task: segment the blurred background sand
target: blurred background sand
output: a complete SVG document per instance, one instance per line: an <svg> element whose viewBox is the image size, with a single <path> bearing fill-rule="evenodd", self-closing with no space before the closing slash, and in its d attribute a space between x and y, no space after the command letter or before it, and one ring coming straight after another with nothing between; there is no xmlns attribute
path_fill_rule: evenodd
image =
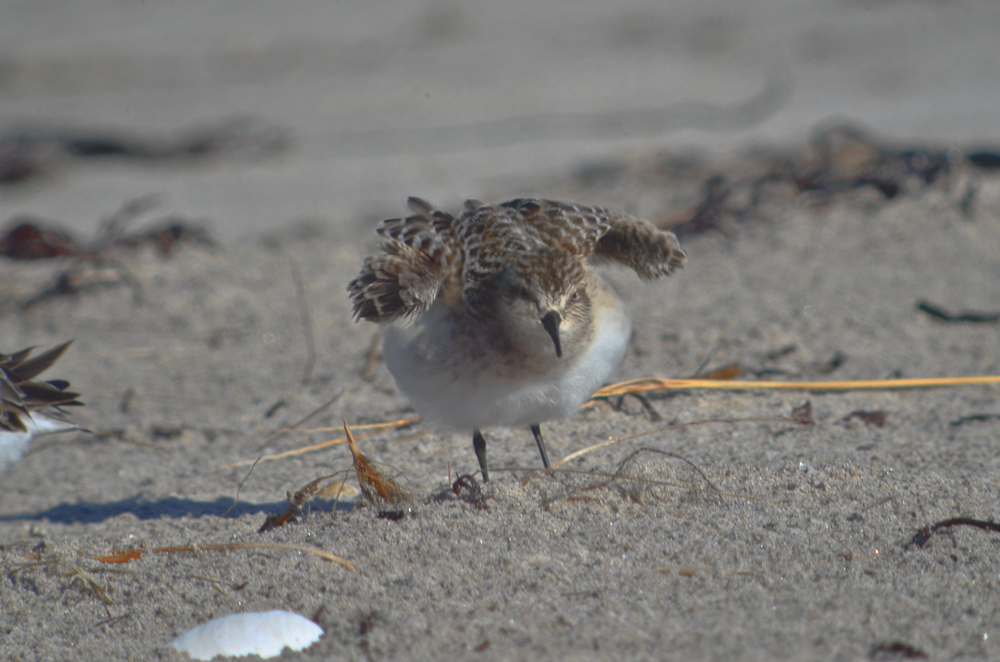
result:
<svg viewBox="0 0 1000 662"><path fill-rule="evenodd" d="M5 2L0 5L0 130L36 126L120 130L159 138L240 115L288 130L293 148L269 161L211 162L202 167L147 167L118 163L61 171L32 186L0 188L0 219L25 210L88 230L124 200L145 193L162 193L168 210L211 219L226 239L257 233L294 218L322 218L344 225L397 213L404 196L417 194L445 206L467 198L505 198L590 158L692 147L727 151L754 144L790 144L804 140L818 121L846 116L890 138L939 140L957 147L995 137L1000 101L1000 6L990 0L819 0L559 2L266 2Z"/></svg>

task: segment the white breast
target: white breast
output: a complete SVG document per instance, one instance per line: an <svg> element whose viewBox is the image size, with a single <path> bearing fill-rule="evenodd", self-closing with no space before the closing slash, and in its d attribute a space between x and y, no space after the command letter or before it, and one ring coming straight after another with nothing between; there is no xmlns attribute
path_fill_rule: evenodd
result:
<svg viewBox="0 0 1000 662"><path fill-rule="evenodd" d="M608 378L624 357L631 330L630 315L614 293L602 283L594 308L595 330L589 348L573 360L558 364L556 369L543 374L528 370L520 376L501 376L479 365L450 362L446 366L446 358L463 352L453 344L470 340L455 340L444 304L437 304L410 327L394 326L386 328L383 347L387 366L394 376L400 389L423 417L443 427L459 430L479 429L494 426L525 426L554 419L570 417Z"/></svg>

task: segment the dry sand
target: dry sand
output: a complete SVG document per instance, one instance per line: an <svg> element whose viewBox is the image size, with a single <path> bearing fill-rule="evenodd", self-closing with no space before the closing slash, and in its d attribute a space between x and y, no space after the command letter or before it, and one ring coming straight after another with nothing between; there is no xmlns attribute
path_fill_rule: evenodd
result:
<svg viewBox="0 0 1000 662"><path fill-rule="evenodd" d="M908 544L920 528L949 517L997 518L997 418L955 425L964 416L999 413L995 387L845 394L687 392L650 401L668 422L783 415L810 399L816 424L783 422L716 424L660 432L585 456L553 476L527 472L539 459L526 429L488 434L497 479L486 487L488 511L448 493L447 472L471 472L476 466L469 439L418 428L361 440L361 447L413 493L412 510L400 522L377 518L371 507L317 500L306 520L258 535L265 516L283 510L285 492L351 465L345 445L258 465L230 516L223 516L246 469L221 466L338 437L342 415L355 425L404 418L410 413L381 362L369 381L361 377L376 328L352 323L344 288L367 246L366 228L292 227L212 253L188 248L168 261L142 254L124 258L146 290L139 306L124 286L45 302L25 313L7 307L0 321L9 348L77 339L51 375L70 380L88 402L77 418L95 431L122 430L121 437L80 434L35 441L26 457L4 473L0 509L5 659L177 659L164 645L191 626L230 612L285 609L316 618L327 634L315 647L286 659L788 658L857 660L880 646L909 645L934 657L996 657L998 534L965 527L940 532L921 548ZM610 274L635 311L635 340L616 378L691 375L709 355L710 367L738 361L746 370L781 369L787 379L856 379L1000 373L997 325L938 323L914 307L924 297L956 309L1000 309L1000 181L980 176L976 212L965 217L957 203L965 173L889 201L867 188L818 205L778 192L761 219L684 240L690 266L667 281L646 285L623 271ZM594 442L658 429L638 401L627 398L620 412L603 402L547 429L551 454L558 458ZM310 545L351 560L353 571L305 553L271 549L156 553L154 547L255 541ZM579 178L554 187L561 196L611 198L657 178L638 162L605 189L580 190ZM0 275L5 293L25 297L50 278L55 266L6 262ZM307 355L290 261L300 264L318 356L309 385L301 384ZM639 447L668 451L697 464L721 495L686 463L644 451L622 479L592 490L602 479L579 471L609 472ZM146 548L142 558L114 566L94 559L124 548ZM113 603L105 606L68 563L88 570ZM846 418L854 410L884 410L883 428ZM337 400L290 435L267 441L337 395ZM822 367L839 352L845 360L829 374ZM36 558L62 564L24 566Z"/></svg>
<svg viewBox="0 0 1000 662"><path fill-rule="evenodd" d="M160 165L63 163L40 179L0 190L0 219L25 211L65 222L84 234L126 199L161 190L164 211L213 220L224 250L183 249L167 260L146 252L116 254L143 287L141 304L125 286L111 286L21 310L15 305L52 283L56 264L0 262L0 352L76 339L47 377L68 379L87 405L73 414L93 432L36 439L25 457L0 475L0 660L180 660L166 643L195 625L230 613L284 609L315 619L327 633L314 647L281 659L837 659L1000 658L1000 533L963 526L942 529L921 546L909 544L923 527L951 517L1000 520L1000 406L995 385L915 391L827 393L690 391L650 397L660 422L634 397L617 409L602 401L544 429L553 460L612 436L649 435L589 454L550 476L537 473L538 453L528 430L488 430L493 481L485 489L487 510L449 492L448 476L476 469L470 439L417 426L360 440L362 451L398 478L414 498L402 520L383 519L361 500L316 499L301 521L258 535L265 516L284 510L286 493L351 466L345 445L259 464L232 505L248 467L225 466L341 437L342 416L356 426L412 416L381 361L364 377L376 328L352 322L345 288L371 244L378 215L400 213L406 193L456 207L463 196L492 200L530 194L619 207L656 220L697 204L703 182L716 172L745 177L760 165L743 148L803 148L808 129L830 114L849 113L889 136L963 148L996 136L996 3L821 3L763 0L753 3L631 3L624 9L604 3L472 11L435 3L357 5L245 3L238 14L223 5L155 5L3 3L0 111L12 127L37 118L68 126L122 127L159 134L245 112L288 127L295 142L277 159ZM962 167L930 186L913 185L891 201L868 186L827 198L773 187L751 219L683 240L689 266L670 279L649 285L620 270L608 274L634 311L635 338L615 379L683 376L737 362L749 377L807 380L1000 374L1000 326L938 322L915 307L924 298L952 310L1000 311L1000 179ZM721 132L523 139L521 131L569 110L613 119L634 111L702 101L724 109L754 96L774 71L793 80L771 115ZM669 423L785 415L809 400L815 424L773 421L711 424L658 431ZM208 545L275 541L321 549L348 559L355 570L289 549L206 549ZM310 380L302 384L309 352L292 265L300 268L317 354ZM717 155L678 164L679 146L710 146ZM126 564L98 561L122 548L146 551ZM631 452L643 449L620 478L600 486ZM881 428L850 415L857 410L885 412ZM472 143L437 146L457 126ZM77 569L87 571L111 602L107 605ZM154 551L166 546L201 546L196 552Z"/></svg>

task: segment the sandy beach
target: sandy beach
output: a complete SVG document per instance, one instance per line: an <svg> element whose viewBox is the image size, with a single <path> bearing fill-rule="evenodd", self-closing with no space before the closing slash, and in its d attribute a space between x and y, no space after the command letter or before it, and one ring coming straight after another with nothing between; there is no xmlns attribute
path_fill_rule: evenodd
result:
<svg viewBox="0 0 1000 662"><path fill-rule="evenodd" d="M162 221L206 229L216 245L181 241L165 256L155 246L101 245L96 261L0 259L0 353L75 341L43 378L68 380L86 404L70 413L87 431L40 438L0 475L0 658L15 660L184 660L167 643L196 625L227 614L284 609L314 620L326 633L314 646L275 660L476 659L998 659L1000 407L997 384L901 390L664 390L592 401L573 418L544 426L553 461L613 437L620 440L544 474L529 430L489 429L491 476L480 498L451 482L478 469L469 438L419 424L366 428L415 417L377 353L377 327L352 321L346 286L373 245L376 221L405 212L404 195L420 195L453 212L463 200L537 196L621 208L678 232L689 263L677 275L650 284L614 267L604 273L633 311L634 337L613 381L713 375L767 383L1000 375L1000 215L1000 176L987 157L998 150L996 10L990 3L845 3L793 11L776 0L736 11L717 5L635 3L615 13L601 6L461 9L444 4L295 5L297 13L251 2L237 14L196 6L59 5L58 12L6 1L0 35L0 111L8 147L34 126L30 175L0 185L0 229L24 213L88 243L102 219L149 193L159 200L127 226L138 235ZM389 510L359 497L350 454L342 439L345 418L364 453L410 494ZM346 492L315 497L291 523L260 533L266 518L286 510L288 493L344 477ZM83 274L94 285L69 296L43 296L61 274ZM119 154L85 154L82 137L118 140Z"/></svg>

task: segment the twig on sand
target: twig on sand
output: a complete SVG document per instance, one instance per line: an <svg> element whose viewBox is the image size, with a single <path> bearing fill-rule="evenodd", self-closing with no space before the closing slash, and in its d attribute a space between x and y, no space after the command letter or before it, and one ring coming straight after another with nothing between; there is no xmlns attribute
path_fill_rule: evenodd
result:
<svg viewBox="0 0 1000 662"><path fill-rule="evenodd" d="M309 446L294 449L271 455L261 456L254 460L243 461L221 466L217 470L222 470L270 461L272 461L316 451L348 442L347 437L341 437ZM355 435L359 439L368 437L387 429L402 429L420 422L419 416L408 419L404 419L382 423L355 426L352 430L367 429L367 433ZM325 427L298 431L312 433L329 431L336 428ZM293 430L289 429L284 432L290 432Z"/></svg>
<svg viewBox="0 0 1000 662"><path fill-rule="evenodd" d="M259 528L258 533L263 533L272 529L280 527L295 519L298 512L303 505L310 500L319 490L319 485L323 480L333 477L334 474L330 474L315 479L296 492L287 492L287 499L289 504L285 511L279 515L268 515L265 520L264 524Z"/></svg>
<svg viewBox="0 0 1000 662"><path fill-rule="evenodd" d="M973 385L1000 384L1000 375L870 380L822 381L798 382L723 380L705 379L680 379L642 378L614 384L601 388L592 397L593 401L634 392L699 389L744 391L761 390L799 390L820 392L829 391L874 390L895 390Z"/></svg>
<svg viewBox="0 0 1000 662"><path fill-rule="evenodd" d="M303 327L304 338L306 343L307 357L303 372L302 384L306 385L311 381L312 373L316 359L315 343L311 318L300 268L298 263L294 258L290 258L290 263L293 280L295 284L301 322Z"/></svg>
<svg viewBox="0 0 1000 662"><path fill-rule="evenodd" d="M789 417L758 417L723 419L708 419L683 423L677 423L629 436L620 438L611 437L607 440L581 449L566 456L551 465L548 470L556 469L577 458L599 449L659 433L699 425L714 423L773 422L779 422L805 424L807 420L793 410L793 415Z"/></svg>
<svg viewBox="0 0 1000 662"><path fill-rule="evenodd" d="M968 526L998 533L1000 533L1000 524L992 521L981 520L969 517L956 517L943 520L919 530L914 536L910 542L904 545L904 549L908 549L912 546L922 548L938 530L958 526Z"/></svg>
<svg viewBox="0 0 1000 662"><path fill-rule="evenodd" d="M951 313L940 307L925 300L919 300L916 305L917 309L928 314L933 318L941 322L962 323L993 323L1000 322L1000 312L967 310L956 313Z"/></svg>
<svg viewBox="0 0 1000 662"><path fill-rule="evenodd" d="M177 553L186 552L195 553L201 551L230 551L244 549L280 549L310 553L353 570L357 568L352 563L341 557L317 548L300 545L270 542L239 542L235 543L221 544L170 546L157 547L147 550L134 548L112 550L111 555L95 559L104 563L121 563L140 558L147 551L155 553Z"/></svg>
<svg viewBox="0 0 1000 662"><path fill-rule="evenodd" d="M98 597L102 602L110 619L112 616L109 606L114 604L106 591L89 572L77 564L60 558L50 558L24 564L15 569L10 575L12 577L19 572L26 569L43 566L63 566L67 568L71 571L67 576L72 577L78 577L86 584L90 586Z"/></svg>
<svg viewBox="0 0 1000 662"><path fill-rule="evenodd" d="M601 482L576 488L565 494L552 498L548 498L543 501L543 506L547 507L556 501L563 499L576 500L573 495L600 489L624 480L636 480L645 485L654 485L675 487L674 483L627 475L627 469L635 458L641 453L646 452L659 454L682 461L691 467L704 481L715 494L723 501L724 494L707 476L698 466L688 459L680 455L657 449L642 447L631 453L619 463L615 471L609 474L601 472L586 471L581 473L592 476L600 476L606 478ZM553 465L547 471L551 472L557 465ZM557 473L567 472L562 470ZM529 480L526 476L524 481ZM634 499L638 498L632 495Z"/></svg>
<svg viewBox="0 0 1000 662"><path fill-rule="evenodd" d="M264 447L294 429L321 413L334 404L343 394L346 390L342 389L328 401L292 425L287 428L280 430L267 439L261 447ZM234 509L239 502L240 492L257 465L263 459L263 455L254 461L251 467L245 476L238 485L233 504L223 512L221 516L225 516Z"/></svg>

